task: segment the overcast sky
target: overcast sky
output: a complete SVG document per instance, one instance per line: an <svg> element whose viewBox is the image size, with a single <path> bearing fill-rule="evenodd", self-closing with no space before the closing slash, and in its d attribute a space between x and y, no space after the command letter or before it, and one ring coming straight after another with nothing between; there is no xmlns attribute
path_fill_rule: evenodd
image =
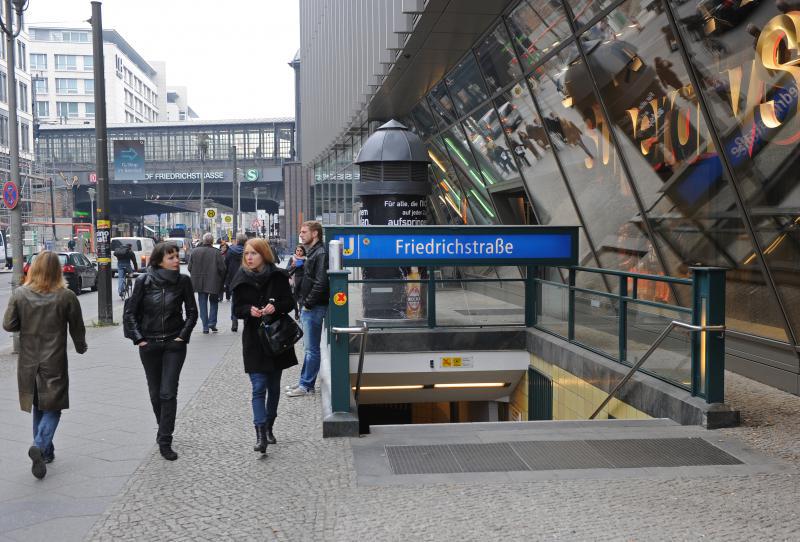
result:
<svg viewBox="0 0 800 542"><path fill-rule="evenodd" d="M187 86L189 104L201 118L206 120L294 116L294 75L287 63L292 60L299 46L299 15L298 0L227 0L222 2L193 0L106 0L101 3L104 29L115 29L147 60L164 60L167 64L167 86ZM40 23L89 27L85 21L91 17L91 5L89 0L31 0L25 16L26 25Z"/></svg>

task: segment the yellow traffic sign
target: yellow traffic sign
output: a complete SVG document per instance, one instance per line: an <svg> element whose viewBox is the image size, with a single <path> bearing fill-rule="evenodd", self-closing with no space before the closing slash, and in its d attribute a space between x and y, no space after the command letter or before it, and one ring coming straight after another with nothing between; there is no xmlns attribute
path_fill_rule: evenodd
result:
<svg viewBox="0 0 800 542"><path fill-rule="evenodd" d="M205 216L210 219L215 219L217 215L217 209L215 208L206 208L205 211Z"/></svg>

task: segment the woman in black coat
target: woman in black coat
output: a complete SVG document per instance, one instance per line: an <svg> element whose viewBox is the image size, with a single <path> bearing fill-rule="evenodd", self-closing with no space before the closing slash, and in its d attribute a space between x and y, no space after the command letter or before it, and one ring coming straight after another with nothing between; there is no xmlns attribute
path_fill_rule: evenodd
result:
<svg viewBox="0 0 800 542"><path fill-rule="evenodd" d="M158 425L157 440L161 455L168 460L174 460L178 457L171 447L176 414L178 382L187 351L187 344L199 316L190 277L180 274L179 249L174 243L160 243L153 249L148 270L136 279L131 296L125 305L123 319L125 336L138 346L140 357L145 371L151 403Z"/></svg>
<svg viewBox="0 0 800 542"><path fill-rule="evenodd" d="M299 364L293 348L276 356L263 346L259 336L259 325L263 316L291 313L295 305L286 272L275 266L273 253L268 243L264 239L252 238L245 245L241 267L231 282L234 304L234 313L237 318L245 321L242 336L244 367L250 378L252 386L252 408L257 440L254 450L266 454L267 444L275 444L276 440L272 432L280 396L280 383L282 370Z"/></svg>

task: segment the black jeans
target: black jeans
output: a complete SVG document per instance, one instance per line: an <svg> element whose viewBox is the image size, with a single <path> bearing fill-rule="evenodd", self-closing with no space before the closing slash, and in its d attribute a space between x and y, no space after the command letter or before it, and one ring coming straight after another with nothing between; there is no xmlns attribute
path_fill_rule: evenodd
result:
<svg viewBox="0 0 800 542"><path fill-rule="evenodd" d="M177 397L179 377L186 356L187 346L185 342L172 340L168 341L157 341L147 340L148 344L140 349L140 357L145 371L151 403L158 425L157 441L159 445L171 445L175 422L177 406Z"/></svg>

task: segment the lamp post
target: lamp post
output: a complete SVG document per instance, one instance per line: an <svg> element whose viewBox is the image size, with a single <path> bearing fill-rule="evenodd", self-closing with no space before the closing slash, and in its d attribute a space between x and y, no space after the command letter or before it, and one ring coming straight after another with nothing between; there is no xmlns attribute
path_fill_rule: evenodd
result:
<svg viewBox="0 0 800 542"><path fill-rule="evenodd" d="M5 35L6 42L7 76L7 88L9 116L9 147L10 163L9 180L17 185L19 193L21 191L19 164L19 142L17 108L17 92L15 52L15 40L23 27L23 13L27 7L27 0L13 0L13 9L11 0L4 0L4 13L0 14L0 27ZM10 223L12 234L12 258L13 262L12 285L12 291L20 284L22 277L23 261L23 242L24 234L22 224L22 202L18 201L14 209L10 209ZM19 333L14 333L12 341L12 353L19 353ZM16 28L14 24L15 12L17 20Z"/></svg>
<svg viewBox="0 0 800 542"><path fill-rule="evenodd" d="M208 135L202 132L198 137L198 150L200 155L201 165L201 180L200 187L201 191L200 198L200 207L199 211L201 216L201 235L206 232L206 221L204 205L205 196L204 189L205 180L204 163L205 157L208 150Z"/></svg>
<svg viewBox="0 0 800 542"><path fill-rule="evenodd" d="M90 204L91 222L91 232L92 238L90 244L93 249L92 252L94 252L94 248L95 224L95 205L94 205L96 190L90 186L87 190L87 192L90 198L91 206Z"/></svg>
<svg viewBox="0 0 800 542"><path fill-rule="evenodd" d="M259 188L254 186L253 191L255 202L255 206L256 220L260 219L259 218L258 213L258 198ZM258 237L260 232L259 232L257 228L256 235Z"/></svg>

